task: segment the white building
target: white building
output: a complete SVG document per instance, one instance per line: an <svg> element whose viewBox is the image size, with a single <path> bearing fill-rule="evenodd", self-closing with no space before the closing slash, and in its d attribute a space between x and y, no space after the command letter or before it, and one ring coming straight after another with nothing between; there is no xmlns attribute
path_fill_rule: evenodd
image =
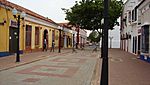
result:
<svg viewBox="0 0 150 85"><path fill-rule="evenodd" d="M150 53L149 50L150 46L149 48L149 33L150 17L149 18L150 10L150 1L148 0L127 0L127 2L125 3L121 19L122 24L121 25L121 33L120 31L121 37L121 49L122 49L126 51L134 54L138 54L138 51L142 52L141 53L141 58L143 55L147 55L148 56L144 56L146 60L149 59L149 55L148 54Z"/></svg>
<svg viewBox="0 0 150 85"><path fill-rule="evenodd" d="M140 25L141 31L141 54L140 58L143 60L150 62L150 41L149 43L150 39L150 15L149 17L150 11L150 0L143 0L143 2L139 5L138 6L138 25Z"/></svg>

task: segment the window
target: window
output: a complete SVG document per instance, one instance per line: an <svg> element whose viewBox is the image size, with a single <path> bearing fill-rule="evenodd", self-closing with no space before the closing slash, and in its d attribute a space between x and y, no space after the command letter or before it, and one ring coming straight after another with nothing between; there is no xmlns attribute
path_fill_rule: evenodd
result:
<svg viewBox="0 0 150 85"><path fill-rule="evenodd" d="M135 12L134 11L135 15L134 17L135 17L134 21L137 21L137 9L134 10Z"/></svg>
<svg viewBox="0 0 150 85"><path fill-rule="evenodd" d="M133 9L135 10L132 10L132 22L136 21L137 19L137 9Z"/></svg>
<svg viewBox="0 0 150 85"><path fill-rule="evenodd" d="M129 11L128 16L129 14L128 18L129 22L128 20L129 24L131 21L131 11Z"/></svg>
<svg viewBox="0 0 150 85"><path fill-rule="evenodd" d="M132 10L132 23L134 20L134 10Z"/></svg>
<svg viewBox="0 0 150 85"><path fill-rule="evenodd" d="M28 25L26 25L26 46L31 46L31 38L32 26Z"/></svg>
<svg viewBox="0 0 150 85"><path fill-rule="evenodd" d="M149 25L146 25L142 27L142 52L144 53L148 53L149 51Z"/></svg>
<svg viewBox="0 0 150 85"><path fill-rule="evenodd" d="M39 45L39 38L40 32L39 31L39 27L35 27L35 45Z"/></svg>

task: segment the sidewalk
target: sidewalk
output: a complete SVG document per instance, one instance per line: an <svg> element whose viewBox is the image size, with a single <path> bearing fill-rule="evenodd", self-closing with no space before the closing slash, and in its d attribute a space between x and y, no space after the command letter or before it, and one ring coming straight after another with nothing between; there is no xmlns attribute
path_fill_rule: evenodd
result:
<svg viewBox="0 0 150 85"><path fill-rule="evenodd" d="M109 49L109 57L108 55L109 59L109 85L150 85L150 65L149 63L139 59L137 59L137 56L127 52L123 51L119 49ZM94 71L93 79L92 80L91 85L100 85L101 70L102 66L101 68L102 59L99 59L95 70Z"/></svg>
<svg viewBox="0 0 150 85"><path fill-rule="evenodd" d="M150 64L146 62L139 59L137 59L137 56L127 52L123 51L119 49L109 49L109 58L110 56L109 61L109 85L150 85Z"/></svg>
<svg viewBox="0 0 150 85"><path fill-rule="evenodd" d="M77 51L79 52L75 53L70 52L66 54L61 54L54 57L49 57L36 62L24 65L6 70L0 72L0 85L91 85L92 76L94 72L95 67L97 62L96 62L98 58L97 53L92 53L92 51L79 50Z"/></svg>
<svg viewBox="0 0 150 85"><path fill-rule="evenodd" d="M13 55L2 57L0 59L0 71L8 69L22 65L30 63L41 60L46 58L53 57L58 55L68 53L72 51L69 49L61 49L61 53L58 53L58 49L55 49L55 52L50 52L49 50L45 52L44 50L44 52L42 51L29 53L25 53L21 55L20 56L20 62L14 62L16 61L16 57L17 56Z"/></svg>

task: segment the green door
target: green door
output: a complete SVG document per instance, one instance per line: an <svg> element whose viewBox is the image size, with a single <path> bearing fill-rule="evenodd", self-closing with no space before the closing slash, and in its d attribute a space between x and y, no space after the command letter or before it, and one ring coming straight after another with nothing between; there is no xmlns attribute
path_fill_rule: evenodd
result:
<svg viewBox="0 0 150 85"><path fill-rule="evenodd" d="M14 53L16 52L17 48L17 43L18 38L17 34L18 35L17 33L18 29L16 28L10 27L9 36L9 52Z"/></svg>

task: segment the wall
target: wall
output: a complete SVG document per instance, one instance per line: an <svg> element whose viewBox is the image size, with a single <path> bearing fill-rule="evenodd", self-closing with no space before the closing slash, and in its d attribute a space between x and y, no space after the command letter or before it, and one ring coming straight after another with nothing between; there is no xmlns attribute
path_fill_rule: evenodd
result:
<svg viewBox="0 0 150 85"><path fill-rule="evenodd" d="M34 48L38 46L35 46L35 27L39 27L40 29L39 30L40 32L39 35L40 33L39 38L39 44L38 48L41 49L43 48L43 40L44 30L47 30L48 32L48 47L50 48L52 45L52 30L53 32L54 28L50 27L35 23L30 21L26 21L26 23L25 21L26 25L31 25L32 27L32 33L31 44L31 48L34 49L36 49ZM59 34L58 30L55 30L55 40L56 38L57 35L59 38L58 34ZM55 41L55 46L58 46L58 40L56 40ZM24 36L26 36L25 34ZM25 31L24 30L24 32L25 32ZM24 44L25 46L25 43Z"/></svg>
<svg viewBox="0 0 150 85"><path fill-rule="evenodd" d="M9 9L6 9L0 6L0 14L1 12L0 18L0 22L2 22L4 18L6 21L7 22L3 25L0 25L0 52L8 52L9 50L9 32L10 20L16 21L16 19L14 19L14 17ZM23 36L23 23L21 20L20 27L20 50L23 50L23 42L24 38L22 38Z"/></svg>

